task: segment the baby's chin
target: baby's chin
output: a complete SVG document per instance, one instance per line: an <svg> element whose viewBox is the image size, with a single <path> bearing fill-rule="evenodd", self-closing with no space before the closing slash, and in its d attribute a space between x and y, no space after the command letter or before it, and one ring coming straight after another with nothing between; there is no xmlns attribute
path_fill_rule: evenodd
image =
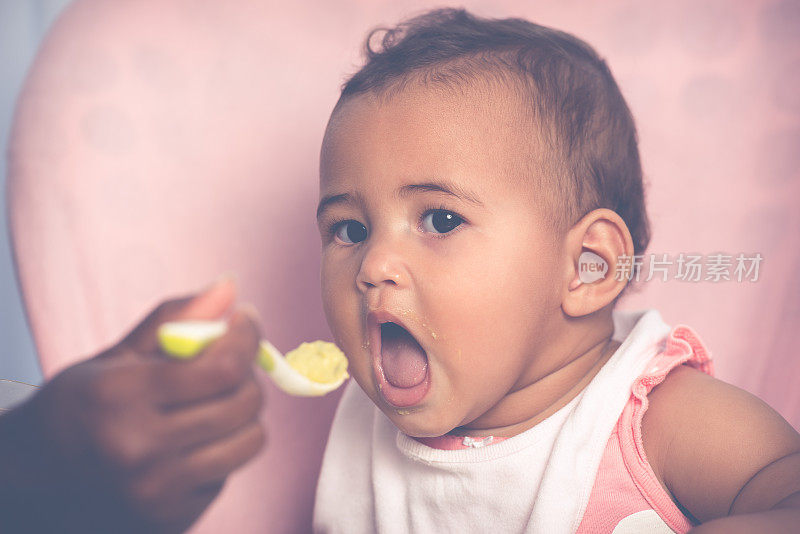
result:
<svg viewBox="0 0 800 534"><path fill-rule="evenodd" d="M398 429L408 436L421 438L424 437L436 437L444 435L456 428L458 423L440 415L442 414L426 413L426 409L416 410L406 410L398 408L392 408L383 411Z"/></svg>

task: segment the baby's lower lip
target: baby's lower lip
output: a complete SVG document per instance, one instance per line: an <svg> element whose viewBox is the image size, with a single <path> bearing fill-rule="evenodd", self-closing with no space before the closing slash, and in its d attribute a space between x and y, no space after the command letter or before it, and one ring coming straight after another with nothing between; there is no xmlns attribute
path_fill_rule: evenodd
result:
<svg viewBox="0 0 800 534"><path fill-rule="evenodd" d="M403 408L413 406L419 403L425 398L431 387L430 361L427 366L425 378L417 385L407 388L402 388L391 385L386 379L378 362L373 362L376 364L374 369L378 384L378 389L381 395L387 403L397 408Z"/></svg>

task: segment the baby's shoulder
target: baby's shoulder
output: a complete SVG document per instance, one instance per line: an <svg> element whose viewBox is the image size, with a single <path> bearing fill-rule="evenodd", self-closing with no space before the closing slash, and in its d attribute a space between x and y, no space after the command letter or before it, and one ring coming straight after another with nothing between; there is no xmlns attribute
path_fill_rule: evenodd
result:
<svg viewBox="0 0 800 534"><path fill-rule="evenodd" d="M780 475L764 468L776 461L786 459L791 463L790 469L800 469L800 436L794 428L764 401L746 391L686 365L678 365L648 394L648 408L642 419L642 438L646 456L659 480L679 506L703 522L748 508L774 504L781 500L777 492L773 497L761 495L760 499L776 498L775 503L757 503L742 490L760 477L759 484L779 483Z"/></svg>

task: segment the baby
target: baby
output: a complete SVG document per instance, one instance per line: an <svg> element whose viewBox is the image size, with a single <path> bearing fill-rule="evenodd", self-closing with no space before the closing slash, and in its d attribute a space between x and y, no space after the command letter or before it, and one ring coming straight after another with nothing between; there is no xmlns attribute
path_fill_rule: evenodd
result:
<svg viewBox="0 0 800 534"><path fill-rule="evenodd" d="M708 351L692 328L666 326L657 311L621 312L613 310L629 281L615 275L623 258L645 251L649 238L635 125L608 67L587 44L567 34L518 19L490 20L449 9L430 12L386 32L378 51L367 41L367 64L347 81L331 116L322 145L318 221L322 242L322 291L325 313L337 343L349 357L352 382L344 393L331 430L317 490L313 527L319 532L671 532L793 531L800 520L800 435L770 407L752 395L715 379ZM586 252L606 264L606 275L588 279L580 270Z"/></svg>

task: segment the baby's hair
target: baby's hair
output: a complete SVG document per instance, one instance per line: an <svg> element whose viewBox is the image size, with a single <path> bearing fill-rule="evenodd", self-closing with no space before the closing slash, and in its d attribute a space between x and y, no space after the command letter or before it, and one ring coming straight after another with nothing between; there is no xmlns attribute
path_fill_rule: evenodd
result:
<svg viewBox="0 0 800 534"><path fill-rule="evenodd" d="M555 195L551 216L554 229L564 231L593 209L607 208L619 213L631 232L635 254L643 254L649 242L650 230L645 205L643 182L635 125L629 109L607 65L588 44L567 33L516 18L488 19L475 16L462 9L435 9L403 22L394 28L378 28L369 33L365 43L366 64L343 84L337 108L350 97L371 91L380 94L392 94L412 82L459 87L480 80L497 82L521 91L540 127L542 140L550 150L543 157L550 189ZM380 48L376 50L371 44L381 32Z"/></svg>

